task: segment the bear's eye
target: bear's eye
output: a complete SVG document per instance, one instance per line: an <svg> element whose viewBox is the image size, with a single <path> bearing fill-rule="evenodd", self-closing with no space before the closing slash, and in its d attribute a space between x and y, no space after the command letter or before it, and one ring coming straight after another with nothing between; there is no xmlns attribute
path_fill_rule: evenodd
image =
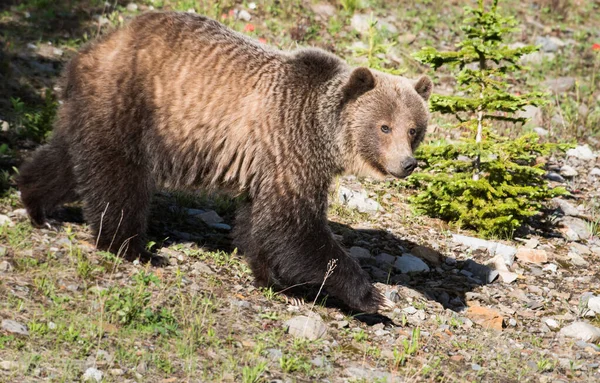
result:
<svg viewBox="0 0 600 383"><path fill-rule="evenodd" d="M412 136L414 136L416 133L416 129L413 128L409 130L409 134Z"/></svg>
<svg viewBox="0 0 600 383"><path fill-rule="evenodd" d="M386 125L382 125L381 128L381 130L382 132L387 134L391 132L391 128L390 127Z"/></svg>

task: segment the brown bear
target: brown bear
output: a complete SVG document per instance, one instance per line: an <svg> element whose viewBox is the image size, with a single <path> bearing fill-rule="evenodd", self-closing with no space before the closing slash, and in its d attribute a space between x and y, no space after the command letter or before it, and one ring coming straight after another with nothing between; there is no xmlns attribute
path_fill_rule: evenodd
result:
<svg viewBox="0 0 600 383"><path fill-rule="evenodd" d="M301 49L290 52L279 51L234 31L209 18L187 13L147 13L85 48L66 67L62 88L62 102L51 142L35 151L33 158L21 167L18 181L22 200L34 224L44 225L47 214L59 204L82 198L84 216L96 235L98 248L115 251L124 247L126 259L146 258L144 237L151 199L157 187L182 189L199 187L224 189L247 197L236 219L234 234L236 242L246 255L258 285L322 284L330 260L337 259L337 267L324 283L328 292L344 301L352 309L374 313L387 302L355 260L334 240L327 223L328 191L333 177L344 172L381 177L410 175L417 163L411 154L424 137L428 119L427 101L433 85L427 76L414 81L361 67L353 68L334 55L318 49Z"/></svg>

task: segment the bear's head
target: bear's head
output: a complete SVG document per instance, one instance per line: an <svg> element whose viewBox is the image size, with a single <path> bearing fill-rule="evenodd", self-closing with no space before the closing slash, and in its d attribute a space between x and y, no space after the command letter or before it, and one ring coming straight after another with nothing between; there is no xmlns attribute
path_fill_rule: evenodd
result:
<svg viewBox="0 0 600 383"><path fill-rule="evenodd" d="M415 81L399 76L395 76L360 67L353 70L343 86L344 109L341 122L345 133L346 149L346 171L353 174L382 178L390 176L401 178L409 176L418 164L412 153L423 140L428 125L429 115L427 101L431 93L433 84L426 75Z"/></svg>

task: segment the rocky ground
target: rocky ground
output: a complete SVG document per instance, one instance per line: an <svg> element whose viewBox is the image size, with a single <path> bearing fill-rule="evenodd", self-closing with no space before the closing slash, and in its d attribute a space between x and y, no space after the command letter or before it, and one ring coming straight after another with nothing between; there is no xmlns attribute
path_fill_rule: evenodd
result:
<svg viewBox="0 0 600 383"><path fill-rule="evenodd" d="M514 240L482 240L473 232L457 230L443 222L413 214L406 198L415 191L393 182L380 183L349 177L340 178L331 192L330 221L333 232L396 306L378 316L350 312L317 288L283 292L253 288L250 270L232 246L230 236L236 201L222 196L165 192L157 194L150 224L151 244L169 263L161 268L123 262L112 254L98 251L76 203L56 213L59 228L32 229L10 180L0 206L0 382L76 381L109 382L410 382L414 381L557 382L600 382L600 249L599 227L600 155L596 138L600 93L594 88L588 48L600 29L591 11L575 1L568 4L581 7L561 19L544 13L541 1L514 8L525 29L517 43L540 43L542 51L525 58L533 66L526 84L552 90L557 104L527 110L531 128L549 140L560 141L565 137L580 138L578 147L550 159L547 170L548 183L565 186L572 195L555 200ZM398 42L382 57L384 64L405 67L409 75L423 71L407 55L428 43L442 48L457 35L446 19L460 14L460 2L432 2L428 5L406 5L406 13L373 1L349 12L351 2L283 4L269 1L208 7L202 2L171 2L158 0L112 6L90 1L46 15L34 3L4 8L0 5L1 64L7 63L11 76L1 73L0 86L25 102L21 115L14 101L0 97L1 142L10 145L10 153L0 151L3 169L15 165L36 145L36 135L20 135L12 130L27 127L28 105L45 105L42 95L54 86L59 69L80 43L99 30L153 7L213 12L235 28L287 49L292 41L325 47L355 62L364 62L365 57L351 53L367 47L365 23L371 10L378 19L386 40ZM436 91L452 93L453 80L443 73L436 77ZM435 115L429 137L454 134L443 130L443 118ZM34 18L42 33L27 23Z"/></svg>

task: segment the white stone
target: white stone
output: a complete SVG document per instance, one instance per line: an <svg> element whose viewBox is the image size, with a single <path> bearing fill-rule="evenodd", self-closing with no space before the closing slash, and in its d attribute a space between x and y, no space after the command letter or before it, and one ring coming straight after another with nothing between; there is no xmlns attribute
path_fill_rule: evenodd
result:
<svg viewBox="0 0 600 383"><path fill-rule="evenodd" d="M600 329L588 323L584 322L575 322L570 325L561 329L560 334L566 337L578 339L582 340L586 342L595 343L600 340Z"/></svg>
<svg viewBox="0 0 600 383"><path fill-rule="evenodd" d="M600 176L600 168L595 167L590 171L590 175L593 176L597 177Z"/></svg>
<svg viewBox="0 0 600 383"><path fill-rule="evenodd" d="M567 155L573 157L583 160L595 160L597 156L597 155L592 152L588 145L581 145L567 151Z"/></svg>
<svg viewBox="0 0 600 383"><path fill-rule="evenodd" d="M134 3L129 3L126 7L127 11L132 12L134 12L138 10L138 5Z"/></svg>
<svg viewBox="0 0 600 383"><path fill-rule="evenodd" d="M237 14L237 18L244 21L250 21L252 18L251 14L248 11L244 10L240 10Z"/></svg>
<svg viewBox="0 0 600 383"><path fill-rule="evenodd" d="M565 177L576 177L578 174L577 170L576 170L572 167L568 165L563 165L560 170L561 175L562 175Z"/></svg>
<svg viewBox="0 0 600 383"><path fill-rule="evenodd" d="M569 202L559 198L554 198L552 201L557 205L563 213L564 215L571 216L576 216L581 215L579 211L574 205Z"/></svg>
<svg viewBox="0 0 600 383"><path fill-rule="evenodd" d="M454 242L459 243L468 247L473 250L480 248L487 249L492 257L497 255L501 255L504 259L506 264L510 266L514 262L514 258L517 251L515 247L510 246L499 243L462 235L452 234L452 238Z"/></svg>
<svg viewBox="0 0 600 383"><path fill-rule="evenodd" d="M0 361L0 370L10 371L12 370L16 370L20 368L20 364L18 362L10 361Z"/></svg>
<svg viewBox="0 0 600 383"><path fill-rule="evenodd" d="M91 367L86 370L84 374L83 373L82 381L87 382L101 382L103 377L103 373L99 370L95 368Z"/></svg>
<svg viewBox="0 0 600 383"><path fill-rule="evenodd" d="M8 216L1 214L0 215L0 226L9 225L7 226L12 226L14 225L12 221Z"/></svg>
<svg viewBox="0 0 600 383"><path fill-rule="evenodd" d="M327 332L327 328L324 322L319 318L313 318L305 316L297 316L285 322L284 326L287 327L287 332L296 337L306 338L311 340L315 340L321 338L325 336Z"/></svg>
<svg viewBox="0 0 600 383"><path fill-rule="evenodd" d="M6 319L2 321L1 325L1 329L11 333L28 336L29 334L28 330L26 326L16 321L8 319Z"/></svg>
<svg viewBox="0 0 600 383"><path fill-rule="evenodd" d="M547 318L544 322L548 327L549 328L553 330L558 330L560 327L559 323L554 319L552 318Z"/></svg>
<svg viewBox="0 0 600 383"><path fill-rule="evenodd" d="M396 258L394 265L394 267L402 273L421 272L429 272L430 270L429 266L419 258L411 254L406 253L401 256Z"/></svg>
<svg viewBox="0 0 600 383"><path fill-rule="evenodd" d="M356 209L360 212L365 213L375 213L378 211L383 210L380 204L374 200L368 197L367 193L364 189L359 191L340 186L338 192L338 199L340 203L349 207Z"/></svg>
<svg viewBox="0 0 600 383"><path fill-rule="evenodd" d="M587 304L588 308L596 313L596 314L600 314L600 296L594 296L589 299Z"/></svg>

